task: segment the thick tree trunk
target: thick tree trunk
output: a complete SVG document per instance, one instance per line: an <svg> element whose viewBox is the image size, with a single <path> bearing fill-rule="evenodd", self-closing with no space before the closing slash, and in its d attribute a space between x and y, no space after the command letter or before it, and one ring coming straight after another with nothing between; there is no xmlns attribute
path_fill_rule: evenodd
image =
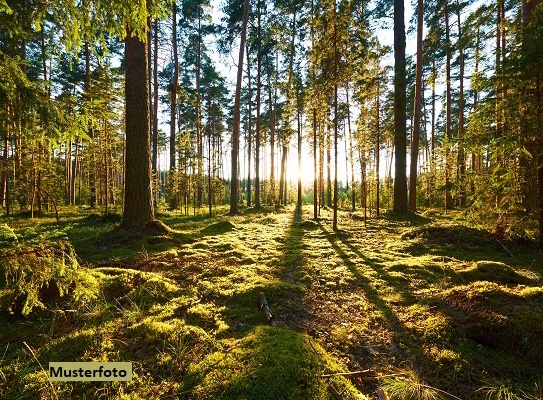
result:
<svg viewBox="0 0 543 400"><path fill-rule="evenodd" d="M241 91L244 54L248 17L249 0L245 0L240 45L238 63L237 80L234 107L232 145L231 183L230 206L230 214L238 214L238 179L237 181L238 171L239 141L240 123Z"/></svg>
<svg viewBox="0 0 543 400"><path fill-rule="evenodd" d="M149 118L148 87L146 43L141 42L139 38L133 36L129 33L125 40L125 77L126 131L125 184L124 207L122 225L126 227L137 227L154 220L154 214L151 183L151 176L149 132Z"/></svg>
<svg viewBox="0 0 543 400"><path fill-rule="evenodd" d="M394 97L394 128L395 162L394 197L393 208L394 212L401 213L407 212L407 193L406 170L406 98L405 43L404 0L394 0L394 54L395 58Z"/></svg>
<svg viewBox="0 0 543 400"><path fill-rule="evenodd" d="M409 193L409 208L412 212L416 212L417 200L417 178L418 156L421 120L422 78L423 24L423 0L418 0L417 9L417 45L416 68L415 96L414 103L414 118L413 133L411 139L410 164Z"/></svg>

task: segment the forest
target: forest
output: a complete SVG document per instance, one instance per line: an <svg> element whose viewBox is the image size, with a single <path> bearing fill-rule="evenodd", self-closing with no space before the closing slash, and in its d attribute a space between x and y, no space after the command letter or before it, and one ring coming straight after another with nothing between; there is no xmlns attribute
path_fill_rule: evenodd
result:
<svg viewBox="0 0 543 400"><path fill-rule="evenodd" d="M542 400L543 394L543 2L536 0L156 0L105 2L98 0L0 0L0 398L11 399L451 399ZM129 381L51 381L50 362L132 362L133 376Z"/></svg>

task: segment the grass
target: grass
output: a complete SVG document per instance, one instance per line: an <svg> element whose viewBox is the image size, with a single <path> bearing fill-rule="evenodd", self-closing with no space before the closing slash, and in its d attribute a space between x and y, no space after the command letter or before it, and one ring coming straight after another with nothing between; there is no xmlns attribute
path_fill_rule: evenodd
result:
<svg viewBox="0 0 543 400"><path fill-rule="evenodd" d="M35 293L36 306L25 315L0 309L0 398L13 399L99 398L258 399L331 399L328 389L331 384L346 398L373 398L379 386L393 399L461 398L466 399L540 399L543 376L543 256L531 244L504 243L516 258L509 257L487 231L467 226L460 215L397 216L386 212L382 218L369 218L365 227L360 213L339 212L339 232L331 230L331 215L324 209L319 221L311 221L312 206L308 206L301 217L290 207L276 211L271 208L243 210L241 216L226 216L226 208L211 218L204 215L186 216L165 210L156 214L170 229L129 235L116 230L119 214L103 216L76 209L63 209L60 225L51 217L32 221L22 217L0 219L0 270L11 252L62 240L77 254L77 272L43 276L37 287L58 278L61 289L76 284L60 301L46 301L38 289ZM134 378L131 382L48 383L46 370L49 361L133 361ZM368 369L389 377L373 382L336 376L330 380L320 378L321 374ZM264 291L275 317L276 326L269 326L258 306L258 293ZM14 280L0 278L0 298L8 298Z"/></svg>

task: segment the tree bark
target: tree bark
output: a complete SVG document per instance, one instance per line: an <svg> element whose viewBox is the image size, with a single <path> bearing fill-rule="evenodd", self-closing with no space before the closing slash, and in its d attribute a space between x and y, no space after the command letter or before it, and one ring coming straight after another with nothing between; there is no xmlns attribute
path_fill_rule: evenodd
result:
<svg viewBox="0 0 543 400"><path fill-rule="evenodd" d="M247 67L248 89L248 129L247 158L248 162L247 195L247 207L251 207L251 166L252 144L252 102L251 79L250 71L249 54L249 48L246 44L247 58Z"/></svg>
<svg viewBox="0 0 543 400"><path fill-rule="evenodd" d="M466 204L466 196L464 183L465 171L465 154L462 140L464 128L464 62L463 43L460 14L460 6L458 0L457 1L457 11L458 33L459 64L459 100L458 123L458 132L457 136L458 142L458 151L457 160L458 168L459 198L459 203L460 207L464 207Z"/></svg>
<svg viewBox="0 0 543 400"><path fill-rule="evenodd" d="M450 33L447 0L444 0L443 5L444 6L443 10L445 22L446 43L446 118L445 133L447 144L446 142L445 163L445 211L449 210L452 205L452 200L450 190L450 142L452 138L451 133L451 69Z"/></svg>
<svg viewBox="0 0 543 400"><path fill-rule="evenodd" d="M155 18L154 25L154 33L153 40L154 38L153 77L153 124L152 147L152 167L153 175L155 180L156 194L155 204L158 204L158 198L159 186L158 182L159 178L159 172L157 163L158 161L158 40L159 20Z"/></svg>
<svg viewBox="0 0 543 400"><path fill-rule="evenodd" d="M333 230L337 232L337 218L338 196L338 182L337 178L338 172L338 165L337 161L338 155L338 83L337 85L338 77L338 65L337 42L337 20L336 3L334 0L334 169L335 167L334 176L334 195L333 218Z"/></svg>
<svg viewBox="0 0 543 400"><path fill-rule="evenodd" d="M255 153L255 207L257 208L261 207L260 184L260 149L261 145L260 128L260 108L261 86L261 52L260 48L261 34L261 28L260 24L261 20L260 9L260 0L258 0L257 3L257 80L256 109L256 129L255 136L256 134Z"/></svg>
<svg viewBox="0 0 543 400"><path fill-rule="evenodd" d="M176 20L177 8L175 0L172 7L172 40L174 63L174 74L173 78L170 102L170 164L169 170L170 170L169 178L170 182L170 200L169 205L171 209L177 209L177 190L176 185L177 179L175 179L176 169L176 122L177 100L177 91L179 71L179 64L177 44L177 24Z"/></svg>
<svg viewBox="0 0 543 400"><path fill-rule="evenodd" d="M152 195L151 180L149 130L149 117L147 62L146 43L129 33L125 40L125 77L126 133L125 182L124 206L122 226L126 228L140 226L154 220L154 212Z"/></svg>
<svg viewBox="0 0 543 400"><path fill-rule="evenodd" d="M397 213L407 213L407 193L406 170L406 98L405 43L404 0L394 0L394 55L395 59L394 96L394 128L395 162L394 197L393 210Z"/></svg>
<svg viewBox="0 0 543 400"><path fill-rule="evenodd" d="M416 67L415 97L414 102L414 118L413 133L411 139L410 164L409 193L409 208L412 212L416 212L417 200L417 177L418 155L420 135L421 115L422 70L423 32L423 0L418 0L417 7L417 44Z"/></svg>
<svg viewBox="0 0 543 400"><path fill-rule="evenodd" d="M245 0L240 45L238 63L237 80L234 107L232 142L231 186L230 205L230 214L238 214L238 187L237 183L238 169L239 143L240 121L241 91L243 67L244 54L248 16L249 0Z"/></svg>

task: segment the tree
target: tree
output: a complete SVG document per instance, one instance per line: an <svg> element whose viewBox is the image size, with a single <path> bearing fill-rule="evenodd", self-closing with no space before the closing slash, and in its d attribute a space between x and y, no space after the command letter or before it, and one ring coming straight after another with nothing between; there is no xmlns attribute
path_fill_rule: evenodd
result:
<svg viewBox="0 0 543 400"><path fill-rule="evenodd" d="M238 189L237 180L239 148L240 119L241 105L241 88L242 80L244 55L248 16L249 0L245 0L244 7L241 37L239 52L237 78L235 98L234 109L234 116L232 137L231 168L231 183L230 206L230 214L238 214Z"/></svg>
<svg viewBox="0 0 543 400"><path fill-rule="evenodd" d="M407 212L407 193L406 170L406 96L405 43L404 0L394 0L394 57L395 61L394 90L394 135L395 157L394 199L393 208L394 212L401 213Z"/></svg>
<svg viewBox="0 0 543 400"><path fill-rule="evenodd" d="M140 39L133 30L129 30L125 42L125 63L126 67L125 84L126 126L125 190L122 226L128 228L142 226L147 223L154 220L154 212L151 181L151 163L149 137L149 114L148 71L147 44Z"/></svg>
<svg viewBox="0 0 543 400"><path fill-rule="evenodd" d="M423 28L423 0L418 0L417 7L417 48L416 71L415 96L414 107L414 120L411 140L410 163L409 194L409 208L412 212L416 212L417 202L417 177L418 155L420 131L421 119L422 79L422 56L423 50L422 46Z"/></svg>

